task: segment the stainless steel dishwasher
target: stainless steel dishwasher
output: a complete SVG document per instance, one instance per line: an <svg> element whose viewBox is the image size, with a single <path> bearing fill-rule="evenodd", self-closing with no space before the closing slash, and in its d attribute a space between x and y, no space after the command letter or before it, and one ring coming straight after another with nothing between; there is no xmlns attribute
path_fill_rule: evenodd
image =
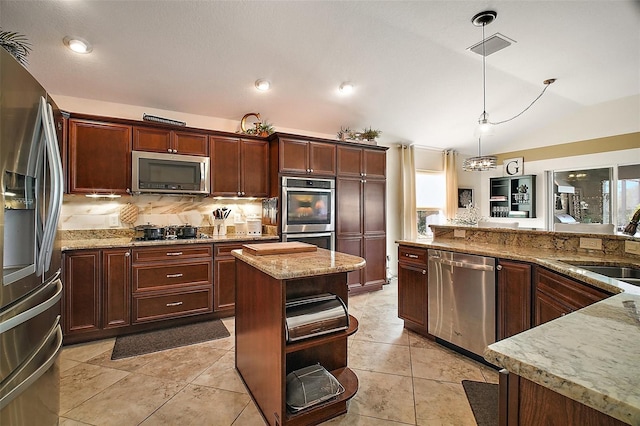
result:
<svg viewBox="0 0 640 426"><path fill-rule="evenodd" d="M428 254L428 329L429 333L445 341L478 355L482 356L486 346L496 341L496 321L495 317L496 291L495 259L493 258L429 249Z"/></svg>

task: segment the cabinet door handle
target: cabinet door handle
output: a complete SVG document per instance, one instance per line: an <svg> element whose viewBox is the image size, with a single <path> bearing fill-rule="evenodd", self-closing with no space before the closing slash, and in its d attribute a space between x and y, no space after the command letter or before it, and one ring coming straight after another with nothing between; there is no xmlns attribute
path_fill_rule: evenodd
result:
<svg viewBox="0 0 640 426"><path fill-rule="evenodd" d="M313 169L310 169L310 173L313 173Z"/></svg>
<svg viewBox="0 0 640 426"><path fill-rule="evenodd" d="M416 259L420 256L413 254L406 254L406 257L413 259Z"/></svg>
<svg viewBox="0 0 640 426"><path fill-rule="evenodd" d="M170 153L172 153L172 149L170 147L167 151Z"/></svg>
<svg viewBox="0 0 640 426"><path fill-rule="evenodd" d="M426 275L427 271L423 269L422 272L423 275Z"/></svg>
<svg viewBox="0 0 640 426"><path fill-rule="evenodd" d="M496 270L501 271L503 269L502 265L497 265L496 268Z"/></svg>
<svg viewBox="0 0 640 426"><path fill-rule="evenodd" d="M172 151L173 153L177 153L178 152L177 149L173 149Z"/></svg>
<svg viewBox="0 0 640 426"><path fill-rule="evenodd" d="M179 306L183 304L183 302L181 301L178 302L168 303L167 302L166 306L169 307Z"/></svg>
<svg viewBox="0 0 640 426"><path fill-rule="evenodd" d="M129 251L128 253L127 251L124 255L125 257L129 257L130 255Z"/></svg>
<svg viewBox="0 0 640 426"><path fill-rule="evenodd" d="M168 251L167 256L179 256L183 254L183 252L169 252Z"/></svg>
<svg viewBox="0 0 640 426"><path fill-rule="evenodd" d="M166 277L169 278L174 278L181 277L184 275L181 273L178 273L174 274L167 274Z"/></svg>

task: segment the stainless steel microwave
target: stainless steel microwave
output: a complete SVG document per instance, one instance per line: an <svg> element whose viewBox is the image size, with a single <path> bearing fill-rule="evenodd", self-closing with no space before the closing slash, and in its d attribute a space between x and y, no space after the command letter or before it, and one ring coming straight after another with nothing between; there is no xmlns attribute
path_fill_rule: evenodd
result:
<svg viewBox="0 0 640 426"><path fill-rule="evenodd" d="M132 192L137 193L195 194L209 195L210 183L210 175L209 158L205 157L174 154L157 153L137 151L132 151Z"/></svg>

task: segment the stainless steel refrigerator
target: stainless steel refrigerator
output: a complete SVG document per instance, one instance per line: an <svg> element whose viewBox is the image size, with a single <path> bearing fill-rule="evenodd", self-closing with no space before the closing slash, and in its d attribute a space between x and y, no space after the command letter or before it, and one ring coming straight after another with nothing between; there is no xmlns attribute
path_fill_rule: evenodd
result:
<svg viewBox="0 0 640 426"><path fill-rule="evenodd" d="M57 359L62 343L62 333L60 325L60 301L62 293L62 283L60 277L61 254L56 231L62 203L63 185L62 167L54 122L52 102L43 88L12 56L0 48L0 182L3 208L0 212L0 257L2 261L2 281L0 285L0 425L43 425L58 424L59 396L59 372Z"/></svg>

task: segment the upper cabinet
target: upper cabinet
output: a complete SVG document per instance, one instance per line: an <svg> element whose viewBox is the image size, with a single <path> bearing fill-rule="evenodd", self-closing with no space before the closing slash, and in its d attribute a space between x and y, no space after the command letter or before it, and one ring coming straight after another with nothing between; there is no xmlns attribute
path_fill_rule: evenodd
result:
<svg viewBox="0 0 640 426"><path fill-rule="evenodd" d="M495 178L490 178L490 217L497 217L522 218L536 218L536 205L535 201L536 187L536 175L524 175L522 176Z"/></svg>
<svg viewBox="0 0 640 426"><path fill-rule="evenodd" d="M133 149L139 151L144 151L164 153L171 153L187 155L205 156L209 156L208 134L177 130L138 126L133 126Z"/></svg>
<svg viewBox="0 0 640 426"><path fill-rule="evenodd" d="M210 141L211 164L213 164L211 175L211 194L215 196L231 196L264 197L268 196L269 187L268 183L269 175L269 169L268 142L261 140L245 139L211 136Z"/></svg>
<svg viewBox="0 0 640 426"><path fill-rule="evenodd" d="M131 181L131 142L132 127L127 125L90 120L76 119L69 119L68 167L68 183L67 187L69 193L102 193L123 194L129 192Z"/></svg>
<svg viewBox="0 0 640 426"><path fill-rule="evenodd" d="M299 139L285 138L279 138L279 172L300 175L327 176L336 176L336 145L331 143L316 142Z"/></svg>
<svg viewBox="0 0 640 426"><path fill-rule="evenodd" d="M356 147L342 146L341 144L337 149L337 175L346 177L350 176L352 177L376 179L386 179L386 153L385 151Z"/></svg>

